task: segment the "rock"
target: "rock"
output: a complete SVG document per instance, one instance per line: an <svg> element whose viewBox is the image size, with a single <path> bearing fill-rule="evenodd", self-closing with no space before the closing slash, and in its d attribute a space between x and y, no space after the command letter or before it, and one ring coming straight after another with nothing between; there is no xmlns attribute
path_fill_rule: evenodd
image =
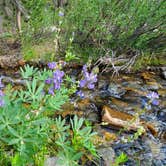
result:
<svg viewBox="0 0 166 166"><path fill-rule="evenodd" d="M97 150L98 153L100 157L102 157L104 161L106 166L110 166L113 161L115 157L115 153L112 147L103 147L105 148L101 148Z"/></svg>
<svg viewBox="0 0 166 166"><path fill-rule="evenodd" d="M166 79L166 71L163 71L162 74L163 78Z"/></svg>
<svg viewBox="0 0 166 166"><path fill-rule="evenodd" d="M103 106L102 113L102 121L107 123L116 127L123 128L126 130L132 130L137 131L137 129L142 128L142 130L143 133L147 130L145 129L149 129L151 133L155 136L158 134L154 126L150 123L148 123L139 119L138 115L134 116L131 115L123 112L118 111L114 109L110 108L107 106Z"/></svg>
<svg viewBox="0 0 166 166"><path fill-rule="evenodd" d="M158 92L159 96L164 97L166 97L166 88L162 88L158 90Z"/></svg>
<svg viewBox="0 0 166 166"><path fill-rule="evenodd" d="M151 153L151 150L145 139L146 138L139 138L133 142L125 143L118 142L113 144L113 149L115 150L116 156L119 156L122 152L126 154L128 157L128 161L123 165L128 166L137 166L135 165L144 166L152 166L152 161L153 157Z"/></svg>
<svg viewBox="0 0 166 166"><path fill-rule="evenodd" d="M5 69L18 67L19 66L23 66L25 63L21 56L19 55L3 55L5 56L0 56L0 67Z"/></svg>
<svg viewBox="0 0 166 166"><path fill-rule="evenodd" d="M121 85L119 85L111 83L110 85L109 83L108 89L107 89L110 95L110 96L118 98L122 98L120 97L122 96L125 94L126 90L121 87Z"/></svg>
<svg viewBox="0 0 166 166"><path fill-rule="evenodd" d="M163 87L158 83L154 81L153 82L151 81L147 81L145 86L144 87L149 90L158 90L158 89Z"/></svg>
<svg viewBox="0 0 166 166"><path fill-rule="evenodd" d="M160 109L157 115L157 118L162 121L165 122L166 122L166 109L162 109L161 111Z"/></svg>
<svg viewBox="0 0 166 166"><path fill-rule="evenodd" d="M126 90L125 89L121 87L122 86L117 84L111 83L106 85L105 85L101 88L100 95L102 97L110 97L121 98L126 92Z"/></svg>

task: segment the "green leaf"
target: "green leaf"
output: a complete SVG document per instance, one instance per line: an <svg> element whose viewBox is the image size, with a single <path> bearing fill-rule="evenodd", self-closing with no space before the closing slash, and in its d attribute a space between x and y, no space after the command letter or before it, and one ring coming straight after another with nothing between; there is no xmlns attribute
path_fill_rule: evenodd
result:
<svg viewBox="0 0 166 166"><path fill-rule="evenodd" d="M11 139L8 143L10 145L18 144L20 140L21 139L16 138L15 139Z"/></svg>
<svg viewBox="0 0 166 166"><path fill-rule="evenodd" d="M17 131L13 128L9 126L8 125L8 129L11 134L16 137L19 137L19 135Z"/></svg>

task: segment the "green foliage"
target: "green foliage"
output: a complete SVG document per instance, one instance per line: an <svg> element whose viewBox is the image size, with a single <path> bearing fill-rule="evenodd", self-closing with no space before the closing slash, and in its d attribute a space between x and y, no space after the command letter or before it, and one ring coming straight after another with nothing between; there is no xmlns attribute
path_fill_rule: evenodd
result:
<svg viewBox="0 0 166 166"><path fill-rule="evenodd" d="M119 166L119 165L124 163L128 161L128 158L126 154L122 152L117 158L116 156L115 163L112 165L115 166Z"/></svg>
<svg viewBox="0 0 166 166"><path fill-rule="evenodd" d="M48 135L48 129L50 122L50 121L47 117L43 117L41 113L40 112L35 117L35 113L26 108L20 103L15 103L13 104L11 103L0 109L0 140L7 146L8 146L13 149L15 153L14 153L12 161L13 162L20 161L18 162L32 162L33 156L37 151L40 151L40 148L46 143Z"/></svg>
<svg viewBox="0 0 166 166"><path fill-rule="evenodd" d="M0 143L2 150L0 152L0 156L4 156L4 160L1 160L2 166L9 162L14 166L18 165L23 166L28 163L28 164L32 164L41 165L44 161L46 152L43 149L47 150L48 140L51 134L50 131L51 131L50 127L53 122L49 111L54 112L60 109L63 104L68 100L68 91L65 87L65 85L59 90L57 90L54 96L43 92L43 91L47 92L47 85L43 82L52 74L52 70L51 72L45 69L42 71L38 71L38 69L29 66L25 66L24 69L21 69L21 74L25 81L25 86L24 88L14 92L11 86L7 86L5 90L6 92L3 98L5 102L4 107L0 107ZM11 153L13 155L8 155Z"/></svg>
<svg viewBox="0 0 166 166"><path fill-rule="evenodd" d="M43 99L44 95L42 93L44 87L44 83L41 83L38 87L37 82L37 81L38 80L34 79L31 81L26 81L27 91L23 90L20 90L18 94L21 101L24 102L29 103L33 103L33 104L38 102L38 103Z"/></svg>
<svg viewBox="0 0 166 166"><path fill-rule="evenodd" d="M155 52L160 52L165 50L165 35L166 37L165 28L166 27L165 20L166 11L165 11L166 1L162 0L143 0L145 1L129 0L122 1L116 0L69 0L66 4L61 6L62 7L57 6L56 1L46 0L29 0L27 1L22 1L22 4L27 11L30 17L27 22L22 19L22 30L21 37L23 53L28 60L39 57L40 51L33 48L34 44L38 45L44 41L51 39L51 43L54 43L54 51L46 51L45 54L50 56L61 53L65 56L67 61L74 60L79 60L78 58L85 60L87 60L89 56L93 56L94 58L105 55L108 50L112 50L116 51L118 55L122 53L130 53L136 50ZM63 15L59 16L59 12L63 13ZM13 13L15 13L14 8L12 6ZM45 44L43 43L43 48Z"/></svg>
<svg viewBox="0 0 166 166"><path fill-rule="evenodd" d="M68 62L75 60L79 60L79 58L74 54L70 51L67 50L66 53L65 57L65 61Z"/></svg>
<svg viewBox="0 0 166 166"><path fill-rule="evenodd" d="M72 121L71 119L71 124L73 132L72 143L73 146L76 151L81 149L82 148L86 149L87 150L92 154L95 156L97 156L95 147L94 146L92 142L92 139L95 134L96 136L96 133L92 133L92 129L91 126L87 126L83 128L82 128L84 120L83 118L78 119L78 118L76 115Z"/></svg>
<svg viewBox="0 0 166 166"><path fill-rule="evenodd" d="M29 1L24 1L24 5L27 10L30 11L30 18L27 25L27 23L24 24L22 36L24 38L22 38L25 43L29 41L35 41L34 35L36 38L36 34L38 36L36 39L38 39L39 41L42 31L43 33L44 28L48 27L48 26L53 24L53 21L54 11L51 6L52 4L50 0L50 2L46 0L27 0Z"/></svg>
<svg viewBox="0 0 166 166"><path fill-rule="evenodd" d="M7 166L9 165L10 161L10 159L5 151L5 146L4 148L1 142L0 143L0 148L1 146L0 153L0 165Z"/></svg>
<svg viewBox="0 0 166 166"><path fill-rule="evenodd" d="M26 79L30 77L34 76L34 75L37 71L39 69L32 67L34 66L29 66L28 64L24 66L24 70L21 66L21 69L20 67L21 75L24 79Z"/></svg>
<svg viewBox="0 0 166 166"><path fill-rule="evenodd" d="M95 146L93 144L93 137L96 133L93 132L91 126L84 126L84 119L76 116L70 120L70 124L67 123L66 120L59 117L55 119L52 116L56 111L61 110L61 106L68 100L69 96L74 90L76 86L69 76L66 76L64 80L60 89L54 91L54 95L47 94L48 85L44 83L45 79L49 79L47 78L53 75L53 71L45 69L38 71L38 69L28 66L28 65L21 69L21 74L25 81L25 84L23 88L19 90L14 92L11 85L6 87L5 91L7 91L3 97L5 104L3 107L0 107L0 143L1 147L0 156L4 158L1 162L3 166L8 163L14 166L18 165L23 166L28 164L33 165L37 165L39 166L43 164L45 159L46 154L52 153L56 154L58 160L58 164L63 165L70 165L68 166L78 165L79 161L83 155L87 156L90 154L95 157L97 157ZM66 86L69 88L68 90Z"/></svg>
<svg viewBox="0 0 166 166"><path fill-rule="evenodd" d="M59 110L61 110L61 106L66 102L68 101L68 90L64 88L62 88L58 91L57 91L55 96L49 96L51 95L47 96L46 102L46 106L45 104L46 109L51 110L56 110L54 111Z"/></svg>
<svg viewBox="0 0 166 166"><path fill-rule="evenodd" d="M91 56L96 53L98 57L105 54L105 50L110 49L115 50L121 52L127 51L128 49L137 50L135 49L144 50L153 49L154 47L153 41L155 44L155 49L163 49L163 42L165 34L164 30L165 24L163 20L165 13L164 7L166 4L166 2L162 0L160 1L151 1L147 0L141 1L129 0L125 1L109 0L93 0L95 1L87 0L71 0L67 7L67 11L65 16L65 20L62 25L66 33L61 34L61 37L64 37L70 39L71 35L73 38L73 43L72 45L78 55L80 54ZM74 33L74 37L72 36Z"/></svg>
<svg viewBox="0 0 166 166"><path fill-rule="evenodd" d="M70 126L66 126L66 121L63 119L62 121L61 117L56 118L55 123L55 128L52 130L55 132L53 140L55 140L55 143L58 150L58 155L57 153L58 159L58 163L61 165L67 165L71 166L74 165L78 165L78 162L80 158L84 155L89 155L90 152L93 156L97 157L96 149L95 148L92 142L93 136L97 133L92 132L92 127L90 126L83 126L84 122L84 119L82 118L79 119L77 116L74 116L74 119L70 121L72 132L73 133L69 132Z"/></svg>

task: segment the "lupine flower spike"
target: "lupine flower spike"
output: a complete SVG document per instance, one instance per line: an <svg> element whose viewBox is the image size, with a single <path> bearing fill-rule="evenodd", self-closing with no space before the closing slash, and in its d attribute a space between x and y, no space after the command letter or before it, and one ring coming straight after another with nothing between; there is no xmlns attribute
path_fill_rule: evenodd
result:
<svg viewBox="0 0 166 166"><path fill-rule="evenodd" d="M53 84L49 89L48 93L52 95L54 95L54 90L59 90L61 86L63 75L64 77L64 72L59 70L58 68L57 70L53 72L52 78L49 78L45 80L45 83L48 84ZM52 63L48 63L49 68L51 69L55 69L57 65L56 62L50 62Z"/></svg>
<svg viewBox="0 0 166 166"><path fill-rule="evenodd" d="M97 81L97 74L92 73L94 72L89 73L87 69L87 67L85 64L83 67L83 72L82 70L83 74L83 78L80 82L80 88L88 87L86 88L90 89L94 89L95 85L95 84Z"/></svg>
<svg viewBox="0 0 166 166"><path fill-rule="evenodd" d="M5 104L5 102L3 98L4 94L1 89L0 92L0 107L3 107Z"/></svg>

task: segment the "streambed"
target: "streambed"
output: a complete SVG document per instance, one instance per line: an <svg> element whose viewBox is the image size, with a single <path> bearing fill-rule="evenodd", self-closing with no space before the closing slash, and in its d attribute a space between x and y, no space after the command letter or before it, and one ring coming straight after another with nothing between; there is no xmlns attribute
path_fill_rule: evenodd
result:
<svg viewBox="0 0 166 166"><path fill-rule="evenodd" d="M82 116L90 121L93 125L95 130L99 135L98 140L100 145L98 151L103 159L97 164L102 165L109 165L115 157L119 155L123 152L128 155L128 161L122 165L129 166L137 165L144 166L166 166L166 80L161 76L159 72L154 72L147 71L131 74L120 74L120 76L116 78L112 78L110 73L99 75L97 84L95 90L83 90L85 97L79 100L77 96L73 96L70 101L70 102L63 106L63 110L62 117L71 116L75 114ZM141 136L134 140L128 138L132 138L135 132L131 131L127 131L122 129L115 125L115 126L108 124L103 123L102 118L102 110L104 106L106 106L112 109L120 112L127 113L134 116L139 113L139 117L146 122L151 123L155 129L156 135L148 130ZM0 77L3 83L11 83L17 86L20 85L24 85L24 80L20 80L20 76L18 71L6 71L0 70ZM159 97L159 106L151 105L148 108L145 104L146 99L147 101L146 94L149 92L154 92L158 93ZM80 71L71 69L67 71L75 81L76 80L79 72ZM141 113L140 112L145 106L147 109ZM94 165L91 163L87 163L87 165Z"/></svg>

